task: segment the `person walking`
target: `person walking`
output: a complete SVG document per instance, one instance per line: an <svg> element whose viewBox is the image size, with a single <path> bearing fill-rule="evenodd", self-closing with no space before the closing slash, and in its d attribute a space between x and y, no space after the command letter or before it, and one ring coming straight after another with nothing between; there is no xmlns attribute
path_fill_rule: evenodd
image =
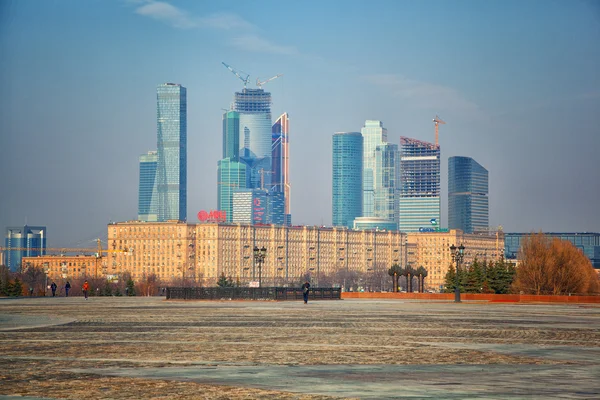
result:
<svg viewBox="0 0 600 400"><path fill-rule="evenodd" d="M88 291L90 286L87 280L85 280L85 281L82 288L83 293L86 300L88 299Z"/></svg>
<svg viewBox="0 0 600 400"><path fill-rule="evenodd" d="M55 297L57 286L55 282L52 282L51 286L52 296Z"/></svg>
<svg viewBox="0 0 600 400"><path fill-rule="evenodd" d="M68 297L69 293L70 288L71 290L71 285L68 280L65 285L65 289L66 297Z"/></svg>
<svg viewBox="0 0 600 400"><path fill-rule="evenodd" d="M308 300L308 299L310 284L307 280L302 286L303 291L303 295L304 303L307 304Z"/></svg>

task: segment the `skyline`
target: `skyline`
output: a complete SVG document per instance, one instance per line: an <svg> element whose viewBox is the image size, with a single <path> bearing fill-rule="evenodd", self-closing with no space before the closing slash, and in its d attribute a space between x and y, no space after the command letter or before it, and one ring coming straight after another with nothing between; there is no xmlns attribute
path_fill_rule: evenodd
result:
<svg viewBox="0 0 600 400"><path fill-rule="evenodd" d="M125 1L80 3L69 1L52 3L27 1L0 3L0 48L5 55L0 81L5 89L0 97L0 158L1 166L0 226L47 225L49 247L86 244L78 241L105 236L108 222L137 219L138 157L156 147L156 85L174 81L188 88L188 221L194 223L199 210L216 208L216 167L222 143L222 111L243 84L220 63L224 62L251 74L250 85L280 73L284 75L264 86L273 96L272 115L290 114L290 156L291 210L294 224L331 225L331 134L342 131L359 131L366 120L382 120L392 145L402 136L434 142L433 117L437 114L448 123L440 126L442 210L442 224L447 227L448 157L456 156L472 157L489 171L490 226L503 225L505 232L553 231L600 231L600 215L595 204L600 196L599 129L595 119L600 106L600 7L594 2L493 1L483 4L472 1L379 2L340 8L341 2L285 4L275 8L276 2L209 4L190 2Z"/></svg>

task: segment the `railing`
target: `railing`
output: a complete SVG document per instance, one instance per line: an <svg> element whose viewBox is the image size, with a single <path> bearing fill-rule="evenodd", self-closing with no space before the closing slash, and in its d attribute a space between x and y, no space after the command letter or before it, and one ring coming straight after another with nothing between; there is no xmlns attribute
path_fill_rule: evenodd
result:
<svg viewBox="0 0 600 400"><path fill-rule="evenodd" d="M166 299L169 300L303 300L302 288L270 287L257 288L239 287L168 287L166 290ZM309 300L341 300L341 288L311 288L309 292Z"/></svg>

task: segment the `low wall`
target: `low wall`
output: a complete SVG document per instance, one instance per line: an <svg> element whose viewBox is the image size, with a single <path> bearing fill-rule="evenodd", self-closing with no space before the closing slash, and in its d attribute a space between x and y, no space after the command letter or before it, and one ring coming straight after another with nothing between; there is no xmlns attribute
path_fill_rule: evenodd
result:
<svg viewBox="0 0 600 400"><path fill-rule="evenodd" d="M508 294L483 294L461 293L461 300L468 301L505 302L516 303L526 303L530 302L551 303L600 303L600 296L576 296L532 295ZM417 300L425 300L454 301L454 293L404 293L382 292L343 292L341 296L344 299L394 299Z"/></svg>
<svg viewBox="0 0 600 400"><path fill-rule="evenodd" d="M166 300L279 300L303 300L302 288L268 287L254 288L242 287L168 287L166 290ZM341 300L341 290L338 288L311 288L309 292L309 299L314 300Z"/></svg>

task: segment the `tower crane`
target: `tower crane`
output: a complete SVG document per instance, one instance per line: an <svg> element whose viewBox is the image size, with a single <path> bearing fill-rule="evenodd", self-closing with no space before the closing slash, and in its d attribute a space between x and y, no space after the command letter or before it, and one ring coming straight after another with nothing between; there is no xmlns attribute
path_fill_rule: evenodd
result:
<svg viewBox="0 0 600 400"><path fill-rule="evenodd" d="M437 146L439 142L439 138L438 127L439 124L446 124L446 122L442 120L436 115L433 121L435 124L435 145Z"/></svg>
<svg viewBox="0 0 600 400"><path fill-rule="evenodd" d="M278 78L279 77L283 76L283 74L278 74L264 81L260 81L258 77L255 84L260 88L265 84L273 80Z"/></svg>
<svg viewBox="0 0 600 400"><path fill-rule="evenodd" d="M250 75L245 73L245 72L238 70L223 62L221 63L228 69L241 80L244 84L245 89L248 83ZM246 76L244 78L242 74Z"/></svg>

